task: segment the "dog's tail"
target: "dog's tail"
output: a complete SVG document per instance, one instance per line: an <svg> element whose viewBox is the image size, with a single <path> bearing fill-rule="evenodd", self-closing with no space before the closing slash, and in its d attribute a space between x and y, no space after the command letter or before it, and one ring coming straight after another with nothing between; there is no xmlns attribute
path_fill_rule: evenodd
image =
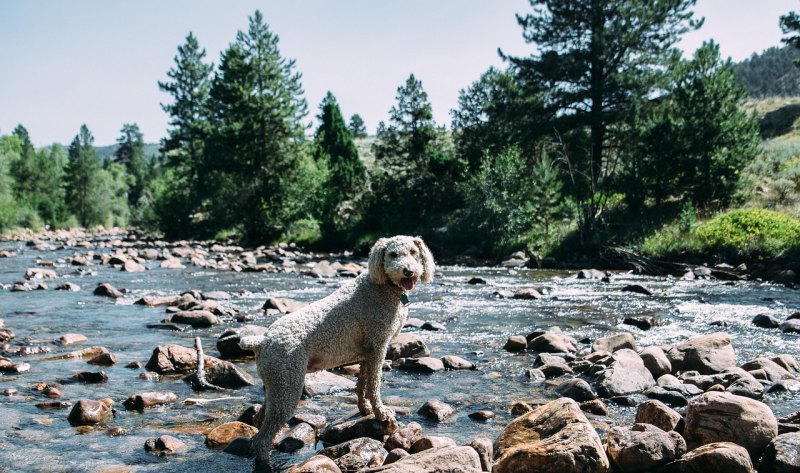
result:
<svg viewBox="0 0 800 473"><path fill-rule="evenodd" d="M265 339L264 335L259 335L255 336L246 336L241 338L239 343L240 348L247 350L252 350L258 355L261 350L262 344Z"/></svg>

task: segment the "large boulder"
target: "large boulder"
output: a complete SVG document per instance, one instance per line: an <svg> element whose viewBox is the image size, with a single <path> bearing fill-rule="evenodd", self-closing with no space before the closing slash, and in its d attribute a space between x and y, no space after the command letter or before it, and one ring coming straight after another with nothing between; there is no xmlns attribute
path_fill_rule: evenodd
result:
<svg viewBox="0 0 800 473"><path fill-rule="evenodd" d="M572 337L562 333L555 333L551 332L542 334L531 339L528 343L527 349L531 351L553 353L575 353L578 351L577 346L577 341Z"/></svg>
<svg viewBox="0 0 800 473"><path fill-rule="evenodd" d="M687 453L679 460L666 466L660 473L698 473L713 472L736 473L755 473L751 460L746 449L738 445L727 442L717 442L702 446Z"/></svg>
<svg viewBox="0 0 800 473"><path fill-rule="evenodd" d="M478 473L482 472L480 458L476 450L468 446L454 446L427 450L402 458L388 465L360 470L360 473L375 473L379 472L388 473Z"/></svg>
<svg viewBox="0 0 800 473"><path fill-rule="evenodd" d="M327 456L333 459L335 464L343 471L350 472L361 471L365 468L382 465L389 453L384 449L381 441L370 438L358 438L340 444L325 448L319 452L322 455Z"/></svg>
<svg viewBox="0 0 800 473"><path fill-rule="evenodd" d="M341 473L341 469L336 465L332 459L323 455L318 454L310 458L303 463L292 466L286 473Z"/></svg>
<svg viewBox="0 0 800 473"><path fill-rule="evenodd" d="M384 437L391 434L391 424L387 421L380 421L372 415L362 417L359 413L354 415L339 419L331 423L318 438L326 445L335 445L359 438L366 437L378 440L383 441Z"/></svg>
<svg viewBox="0 0 800 473"><path fill-rule="evenodd" d="M644 423L652 425L664 431L682 431L684 422L680 414L660 401L656 400L648 400L638 406L635 421L638 424Z"/></svg>
<svg viewBox="0 0 800 473"><path fill-rule="evenodd" d="M725 392L708 392L692 400L688 406L686 416L685 438L690 449L714 442L732 442L746 448L752 459L758 459L764 449L778 433L778 423L769 407L765 404L759 401Z"/></svg>
<svg viewBox="0 0 800 473"><path fill-rule="evenodd" d="M386 358L390 360L397 360L401 358L413 358L426 357L430 355L430 351L420 336L412 333L401 333L392 339L387 350Z"/></svg>
<svg viewBox="0 0 800 473"><path fill-rule="evenodd" d="M197 351L194 349L172 344L158 346L153 352L145 367L149 371L161 374L183 374L192 372L197 369ZM221 387L232 388L238 388L255 384L252 377L231 363L205 354L204 359L207 382Z"/></svg>
<svg viewBox="0 0 800 473"><path fill-rule="evenodd" d="M679 458L686 452L686 442L677 432L667 432L647 424L636 424L633 431L620 427L614 427L609 431L607 439L607 450L609 459L620 473L632 473L652 470Z"/></svg>
<svg viewBox="0 0 800 473"><path fill-rule="evenodd" d="M720 373L736 366L736 358L729 334L722 332L716 332L708 335L697 337L673 348L666 354L669 358L674 372L695 370L702 374L711 374Z"/></svg>
<svg viewBox="0 0 800 473"><path fill-rule="evenodd" d="M769 443L762 456L759 465L759 472L764 473L788 473L800 471L800 432L792 432L779 435Z"/></svg>
<svg viewBox="0 0 800 473"><path fill-rule="evenodd" d="M535 471L539 473L574 473L585 472L604 473L609 471L609 463L599 436L573 399L559 398L510 422L498 439L496 444L497 460L493 468L493 473L506 473L526 471Z"/></svg>
<svg viewBox="0 0 800 473"><path fill-rule="evenodd" d="M672 372L672 367L668 358L662 348L655 346L651 346L642 350L639 354L645 366L651 373L655 379L658 379L659 377Z"/></svg>
<svg viewBox="0 0 800 473"><path fill-rule="evenodd" d="M625 332L606 337L596 339L592 344L592 352L613 352L625 348L636 350L636 342L634 337L631 333Z"/></svg>
<svg viewBox="0 0 800 473"><path fill-rule="evenodd" d="M634 351L630 349L620 349L612 355L613 361L609 367L600 374L597 383L598 394L602 397L608 397L621 396L641 392L655 385L655 381L651 373L645 366L640 356Z"/></svg>

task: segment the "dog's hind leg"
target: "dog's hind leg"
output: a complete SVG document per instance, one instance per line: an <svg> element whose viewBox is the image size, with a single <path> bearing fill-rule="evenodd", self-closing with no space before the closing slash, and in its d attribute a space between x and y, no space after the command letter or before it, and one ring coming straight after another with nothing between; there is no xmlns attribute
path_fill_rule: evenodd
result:
<svg viewBox="0 0 800 473"><path fill-rule="evenodd" d="M290 364L285 364L279 367L277 371L264 378L271 380L266 393L263 418L260 428L253 441L253 446L256 456L256 471L271 471L269 456L276 435L292 415L301 397L305 380L306 360L292 360Z"/></svg>

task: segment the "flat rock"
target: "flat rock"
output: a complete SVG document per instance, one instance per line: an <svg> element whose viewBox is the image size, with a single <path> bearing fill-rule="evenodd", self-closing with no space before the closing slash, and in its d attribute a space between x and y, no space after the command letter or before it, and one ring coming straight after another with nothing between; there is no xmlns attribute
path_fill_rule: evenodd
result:
<svg viewBox="0 0 800 473"><path fill-rule="evenodd" d="M167 322L183 324L188 324L195 328L202 328L211 327L211 326L220 324L223 322L217 316L212 313L207 311L198 310L196 311L184 311L178 312L172 315Z"/></svg>
<svg viewBox="0 0 800 473"><path fill-rule="evenodd" d="M623 292L630 292L649 296L653 295L651 291L641 285L635 284L631 284L633 285L628 285L624 286L621 290Z"/></svg>
<svg viewBox="0 0 800 473"><path fill-rule="evenodd" d="M391 464L363 470L359 473L375 473L379 472L388 473L478 473L482 472L480 458L475 449L467 446L456 446L425 451L402 458Z"/></svg>
<svg viewBox="0 0 800 473"><path fill-rule="evenodd" d="M325 370L314 373L305 374L305 383L302 394L306 397L315 397L313 396L328 394L339 391L351 391L355 389L356 383L349 379L335 374Z"/></svg>
<svg viewBox="0 0 800 473"><path fill-rule="evenodd" d="M238 421L233 421L222 424L209 431L206 437L206 445L211 448L224 448L236 438L242 437L253 438L258 431L255 427L249 425Z"/></svg>
<svg viewBox="0 0 800 473"><path fill-rule="evenodd" d="M597 339L592 343L592 352L607 352L612 353L624 348L636 350L636 342L634 336L630 333L625 332Z"/></svg>
<svg viewBox="0 0 800 473"><path fill-rule="evenodd" d="M88 338L82 334L68 333L63 335L56 340L56 343L61 346L69 346L81 344L88 342Z"/></svg>
<svg viewBox="0 0 800 473"><path fill-rule="evenodd" d="M332 458L337 466L343 471L359 471L368 467L381 465L389 453L384 449L381 441L366 437L352 440L320 450L320 454Z"/></svg>
<svg viewBox="0 0 800 473"><path fill-rule="evenodd" d="M145 392L143 393L135 394L130 396L123 402L123 406L128 410L138 410L140 411L148 407L173 403L178 400L177 395L171 392Z"/></svg>
<svg viewBox="0 0 800 473"><path fill-rule="evenodd" d="M413 454L428 450L449 447L453 447L457 445L455 441L451 438L442 436L423 436L412 445L410 452Z"/></svg>
<svg viewBox="0 0 800 473"><path fill-rule="evenodd" d="M418 410L418 414L422 416L436 421L437 422L442 422L455 413L455 409L447 403L436 399L432 399L425 402L422 407Z"/></svg>
<svg viewBox="0 0 800 473"><path fill-rule="evenodd" d="M162 435L160 437L146 440L144 446L145 451L160 456L174 455L175 454L186 449L187 447L185 443L174 437L169 435Z"/></svg>
<svg viewBox="0 0 800 473"><path fill-rule="evenodd" d="M425 357L421 357L419 358L402 358L396 361L396 367L401 370L419 373L433 373L445 370L443 362L439 358Z"/></svg>
<svg viewBox="0 0 800 473"><path fill-rule="evenodd" d="M527 346L528 350L539 352L558 353L575 353L578 351L577 346L577 340L570 336L560 333L545 333L530 340Z"/></svg>
<svg viewBox="0 0 800 473"><path fill-rule="evenodd" d="M410 333L400 333L390 341L387 351L386 358L393 361L402 358L416 358L429 356L430 351L422 338L418 335Z"/></svg>

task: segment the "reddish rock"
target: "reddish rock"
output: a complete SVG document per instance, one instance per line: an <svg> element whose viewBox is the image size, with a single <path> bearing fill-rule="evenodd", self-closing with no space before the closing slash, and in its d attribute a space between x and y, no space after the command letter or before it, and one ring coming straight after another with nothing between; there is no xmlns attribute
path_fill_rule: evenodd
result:
<svg viewBox="0 0 800 473"><path fill-rule="evenodd" d="M163 435L154 439L149 439L145 442L144 447L145 451L146 451L159 456L173 455L185 449L186 449L186 444L174 437L169 435Z"/></svg>
<svg viewBox="0 0 800 473"><path fill-rule="evenodd" d="M68 420L72 426L89 425L95 424L109 420L112 416L112 412L110 406L104 402L86 399L80 399L75 405L69 415Z"/></svg>
<svg viewBox="0 0 800 473"><path fill-rule="evenodd" d="M229 444L235 439L241 437L253 438L258 431L255 427L237 421L233 421L217 426L209 432L206 437L206 446L213 448L223 448Z"/></svg>

